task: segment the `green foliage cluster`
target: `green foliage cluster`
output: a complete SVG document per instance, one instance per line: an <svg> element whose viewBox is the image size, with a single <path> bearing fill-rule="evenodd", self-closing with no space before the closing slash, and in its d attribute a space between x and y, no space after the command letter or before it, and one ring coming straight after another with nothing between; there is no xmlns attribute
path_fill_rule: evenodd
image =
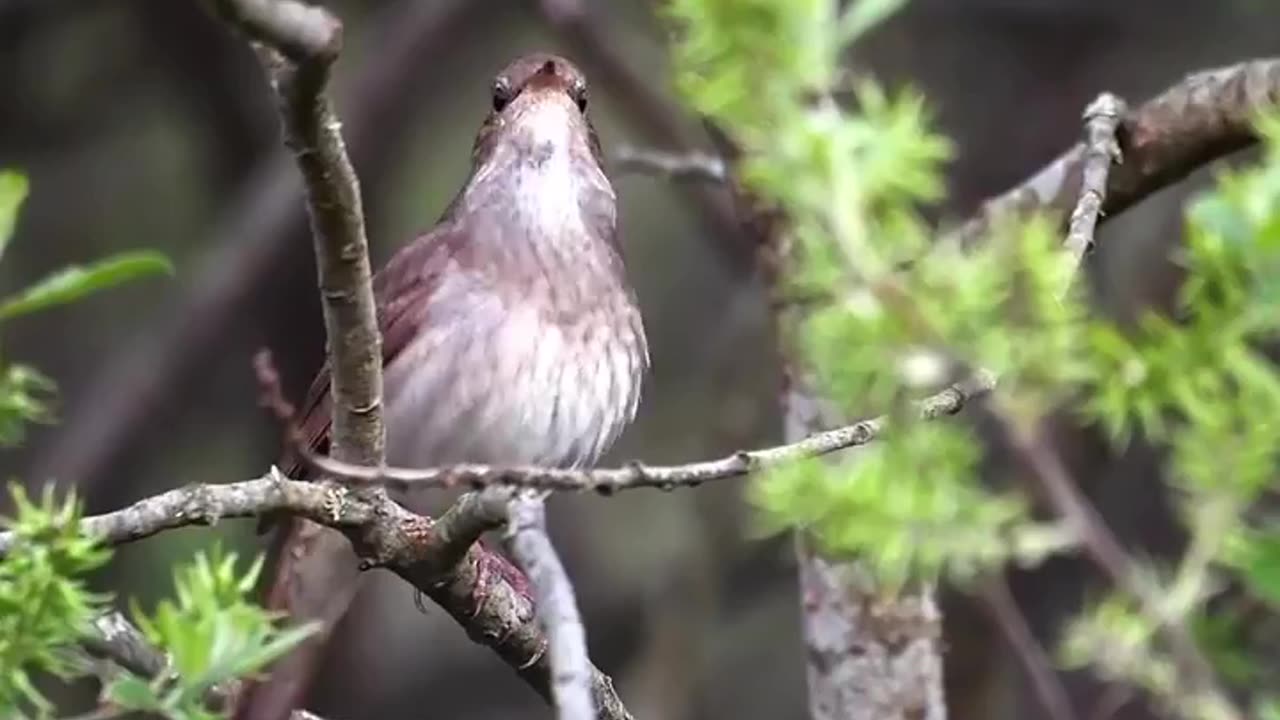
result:
<svg viewBox="0 0 1280 720"><path fill-rule="evenodd" d="M960 423L922 421L911 402L978 367L996 372L1001 381L989 404L1006 431L1024 440L1047 411L1066 406L1107 430L1118 446L1139 435L1170 448L1170 468L1192 543L1170 572L1142 571L1159 608L1122 595L1103 598L1073 626L1064 644L1064 659L1144 687L1187 718L1225 718L1236 712L1220 692L1191 692L1158 632L1169 623L1191 627L1222 676L1251 688L1248 669L1259 664L1240 640L1231 611L1206 607L1227 582L1238 582L1267 607L1269 622L1280 622L1280 526L1261 500L1273 483L1280 449L1280 376L1262 349L1276 344L1280 312L1280 119L1258 119L1267 154L1257 167L1226 174L1187 211L1186 280L1174 318L1147 317L1135 328L1121 328L1089 314L1056 218L1028 217L994 228L979 248L960 248L941 240L919 217L919 207L940 197L948 144L931 131L923 101L911 91L890 92L843 69L851 41L896 9L895 1L777 0L669 0L668 10L680 30L674 47L678 85L690 104L726 130L744 153L739 177L749 190L785 213L784 296L806 300L782 315L784 338L803 360L809 386L850 416L888 415L884 439L834 461L808 461L766 475L753 488L767 529L807 529L833 554L860 558L890 589L912 579L965 579L1008 562L1030 562L1074 544L1065 527L1033 521L1020 497L981 486L975 471L981 448ZM1247 716L1276 717L1275 700L1253 693Z"/></svg>
<svg viewBox="0 0 1280 720"><path fill-rule="evenodd" d="M223 715L209 707L210 694L236 680L252 675L315 631L311 624L280 629L272 616L250 600L262 566L260 558L245 571L238 570L236 554L223 555L216 547L210 555L200 554L189 564L178 568L174 574L175 600L163 600L150 616L135 607L132 614L148 640L168 653L173 675L156 678L142 678L126 672L116 675L103 690L112 705L124 710L144 711L177 720L213 720Z"/></svg>
<svg viewBox="0 0 1280 720"><path fill-rule="evenodd" d="M1053 527L1031 522L1020 497L994 495L973 483L978 447L964 425L921 421L910 401L956 380L966 367L999 371L1005 398L1018 399L1017 411L1027 416L1070 391L1059 383L1059 360L1083 345L1084 305L1068 292L1071 263L1060 251L1052 223L1043 220L1000 229L978 250L935 244L918 208L943 194L942 164L950 155L950 143L931 131L923 98L909 90L891 94L871 79L845 76L841 59L851 40L896 9L900 3L673 0L668 6L681 31L675 50L679 86L693 106L719 122L743 148L742 182L786 213L789 230L785 295L811 299L783 328L789 343L803 354L812 384L848 414L889 414L893 430L842 463L814 462L772 473L755 485L755 497L771 526L810 528L830 552L860 556L894 584L947 571L964 577L1010 559L1032 561L1060 543L1045 541L1062 535Z"/></svg>
<svg viewBox="0 0 1280 720"><path fill-rule="evenodd" d="M47 489L39 503L32 502L17 484L11 489L16 516L0 522L10 541L7 551L0 554L0 718L53 718L56 709L36 681L43 675L66 680L94 675L102 681L101 705L92 717L105 718L141 711L176 720L203 720L220 717L213 691L262 668L314 630L310 625L281 630L272 616L249 599L262 565L257 562L245 571L237 568L236 557L214 550L175 570L175 600L163 602L150 615L134 606L132 614L148 640L168 659L168 669L160 677L144 678L87 655L80 645L96 631L93 621L109 610L110 596L90 591L84 576L108 563L111 551L80 530L80 508L72 495L60 501ZM0 302L0 322L75 300L101 289L171 269L163 256L149 252L123 253L87 266L63 269ZM20 444L28 423L51 421L52 382L30 367L0 362L0 446ZM0 172L0 257L8 243L27 192L26 178L15 172Z"/></svg>
<svg viewBox="0 0 1280 720"><path fill-rule="evenodd" d="M106 563L110 553L80 534L77 524L79 510L72 499L59 503L47 492L39 505L32 503L17 485L12 494L17 510L16 518L4 524L13 537L12 547L0 562L0 716L22 717L21 707L33 708L37 716L47 716L55 708L36 688L31 678L34 671L49 673L64 679L83 673L85 667L73 651L77 641L91 631L93 619L104 610L106 597L88 590L81 577Z"/></svg>

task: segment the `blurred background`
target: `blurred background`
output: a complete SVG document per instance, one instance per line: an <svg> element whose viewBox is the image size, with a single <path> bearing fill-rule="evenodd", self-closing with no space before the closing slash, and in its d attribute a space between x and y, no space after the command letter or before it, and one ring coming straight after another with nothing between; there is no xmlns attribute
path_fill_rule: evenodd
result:
<svg viewBox="0 0 1280 720"><path fill-rule="evenodd" d="M294 165L282 151L270 95L251 51L192 2L168 0L0 0L0 164L29 172L33 189L0 272L0 289L14 289L54 268L126 249L157 248L175 260L176 277L139 283L8 327L3 341L9 358L44 369L61 386L60 425L37 429L25 448L0 456L4 476L77 487L97 513L181 484L256 478L280 451L279 430L257 407L249 358L259 346L272 348L294 398L300 397L319 363L324 344L310 248ZM364 194L375 265L434 221L467 175L472 137L488 107L489 80L511 57L534 48L559 51L579 63L592 83L593 114L606 149L709 147L695 119L681 113L672 92L659 3L468 0L331 1L347 25L347 48L336 70L337 103ZM804 663L789 542L758 537L739 482L674 493L636 492L614 498L556 497L551 506L553 533L578 589L595 662L614 677L636 717L670 720L804 718ZM1082 107L1104 89L1138 102L1197 69L1280 52L1280 5L1259 0L918 0L862 45L852 64L924 90L957 150L944 217L959 218L1049 160L1077 138ZM777 378L766 303L750 245L738 231L725 193L711 186L616 174L626 250L651 337L654 369L639 419L609 458L679 463L778 440ZM312 699L327 718L538 718L551 713L490 651L475 645L439 609L417 610L410 587L381 575L369 581L341 628ZM1203 172L1107 225L1090 271L1101 311L1131 319L1142 307L1166 304L1178 278L1164 258L1180 236L1180 202L1209 175ZM1042 717L1024 671L980 599L947 591L947 677L953 718ZM1138 447L1116 457L1093 430L1059 423L1058 436L1077 476L1122 537L1155 555L1182 542L1163 496L1154 452ZM260 547L250 522L226 521L214 528L180 531L124 548L98 585L148 605L171 589L169 566L216 539L250 552ZM1064 558L1008 578L1022 611L1046 645L1096 581L1086 563ZM1075 673L1063 676L1079 717L1156 718L1132 698ZM1015 472L996 452L988 469L994 483ZM68 708L89 699L67 692Z"/></svg>

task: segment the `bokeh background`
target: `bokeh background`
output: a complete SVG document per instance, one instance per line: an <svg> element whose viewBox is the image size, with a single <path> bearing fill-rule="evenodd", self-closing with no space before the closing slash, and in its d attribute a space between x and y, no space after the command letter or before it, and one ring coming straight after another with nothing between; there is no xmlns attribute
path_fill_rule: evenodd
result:
<svg viewBox="0 0 1280 720"><path fill-rule="evenodd" d="M33 191L0 270L0 288L11 290L54 268L130 248L160 248L177 264L175 278L150 280L6 327L5 353L47 371L61 385L60 425L37 429L26 447L0 456L3 476L77 487L96 513L181 484L245 479L259 475L280 449L279 431L256 406L250 359L257 347L270 346L296 398L320 363L323 335L298 180L280 142L270 95L250 50L192 2L176 0L0 0L0 164L29 172ZM558 50L578 62L591 80L593 113L606 147L709 147L696 120L681 112L673 92L659 3L633 1L337 0L329 4L347 23L347 48L336 71L337 102L363 189L375 264L434 221L466 176L473 134L488 106L489 77L513 56L532 49ZM614 498L559 497L551 505L553 533L576 584L595 658L639 717L669 720L804 718L804 670L793 565L787 540L760 538L738 481L675 493L637 492ZM950 197L939 215L956 219L1046 162L1077 138L1082 107L1102 89L1139 102L1192 70L1280 52L1280 4L1259 0L918 0L863 44L851 64L922 88L959 153L949 169ZM714 187L617 174L626 250L651 337L654 369L639 419L609 458L683 462L778 440L777 375L766 304L750 246L737 229L725 194ZM386 577L370 578L340 631L313 695L314 709L335 720L371 718L539 718L551 713L504 665L431 606L417 610L410 587ZM1208 174L1203 172L1107 226L1090 270L1101 310L1131 319L1141 308L1166 303L1178 277L1164 259L1180 238L1180 203ZM950 589L945 592L947 675L953 717L961 719L1042 717L1023 670L981 600ZM1154 452L1139 447L1115 456L1093 430L1060 423L1058 434L1076 475L1122 537L1156 555L1182 542L1163 495ZM123 549L97 585L147 605L170 590L169 566L216 540L253 553L260 545L250 522L170 533ZM1020 606L1044 644L1096 586L1086 563L1065 558L1008 577ZM1080 717L1157 718L1128 696L1073 673L1063 675ZM993 483L1017 471L996 454L988 469ZM66 691L68 709L90 700L91 687Z"/></svg>

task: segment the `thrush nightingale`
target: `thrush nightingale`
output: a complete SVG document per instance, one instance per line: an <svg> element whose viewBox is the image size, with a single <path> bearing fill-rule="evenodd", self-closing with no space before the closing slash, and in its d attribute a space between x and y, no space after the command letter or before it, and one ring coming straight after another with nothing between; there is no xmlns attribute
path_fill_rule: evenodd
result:
<svg viewBox="0 0 1280 720"><path fill-rule="evenodd" d="M388 463L422 468L461 462L577 467L595 462L634 417L650 357L635 296L627 281L619 239L615 193L605 173L598 136L588 116L588 88L582 73L565 58L539 52L516 59L498 74L492 84L492 105L474 141L471 174L433 229L399 250L374 278L377 319L382 338ZM351 601L357 583L356 560L346 540L336 532L294 518L279 551L267 605L301 620L320 620L330 629ZM255 720L284 720L301 701L323 645L313 640L276 664L267 678L242 696L235 716ZM326 450L330 423L328 372L320 371L301 414L303 432L314 451ZM294 476L306 473L295 463Z"/></svg>

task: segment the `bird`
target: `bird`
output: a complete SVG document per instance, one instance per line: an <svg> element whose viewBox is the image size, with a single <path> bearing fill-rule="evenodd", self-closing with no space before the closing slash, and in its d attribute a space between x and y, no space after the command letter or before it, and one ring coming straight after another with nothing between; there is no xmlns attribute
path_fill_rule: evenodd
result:
<svg viewBox="0 0 1280 720"><path fill-rule="evenodd" d="M389 465L424 468L465 462L579 468L595 463L635 418L651 360L637 297L628 278L618 225L616 193L608 177L598 134L590 119L587 79L571 61L554 53L536 52L515 58L492 79L489 108L474 140L470 175L432 228L395 252L373 278L377 323L382 339L386 457ZM267 609L288 613L294 621L320 620L328 632L349 606L358 584L357 561L346 539L335 531L298 518L286 518L266 599ZM323 640L312 639L276 663L265 680L248 686L236 701L236 720L285 720L302 700L319 660ZM328 368L322 366L300 408L299 425L307 447L318 453L327 451L331 420ZM306 467L296 460L285 468L290 477L309 479Z"/></svg>

